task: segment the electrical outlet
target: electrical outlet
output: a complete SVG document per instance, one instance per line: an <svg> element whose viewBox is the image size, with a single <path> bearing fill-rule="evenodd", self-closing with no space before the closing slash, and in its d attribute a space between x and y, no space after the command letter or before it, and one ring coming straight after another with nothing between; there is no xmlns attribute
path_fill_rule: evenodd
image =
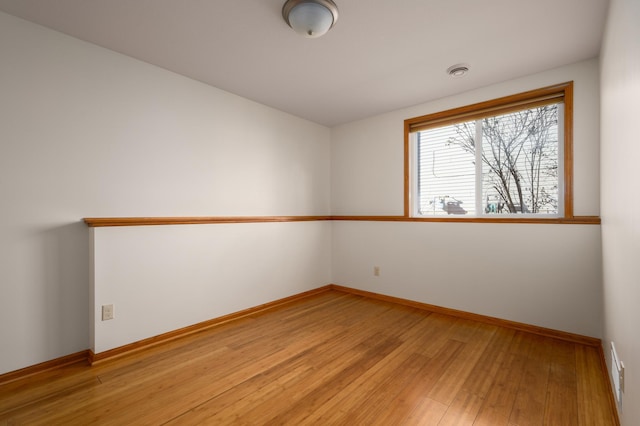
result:
<svg viewBox="0 0 640 426"><path fill-rule="evenodd" d="M114 318L114 308L113 304L108 304L110 305L102 305L102 321L110 320Z"/></svg>
<svg viewBox="0 0 640 426"><path fill-rule="evenodd" d="M374 266L373 271L374 276L380 276L380 267L378 266Z"/></svg>

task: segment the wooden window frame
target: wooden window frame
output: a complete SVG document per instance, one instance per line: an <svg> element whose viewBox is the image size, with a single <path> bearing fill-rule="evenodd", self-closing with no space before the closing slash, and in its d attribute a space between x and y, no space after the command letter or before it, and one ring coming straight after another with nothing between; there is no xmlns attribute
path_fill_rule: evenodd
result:
<svg viewBox="0 0 640 426"><path fill-rule="evenodd" d="M496 222L527 223L570 222L581 218L574 217L573 204L573 81L568 82L516 94L435 113L404 120L404 217L422 221L447 222ZM563 183L564 189L564 212L558 216L552 217L516 217L494 217L480 216L464 218L436 217L411 217L411 146L410 141L412 133L434 127L439 127L466 120L476 119L511 112L525 108L530 108L554 102L562 99L564 103L564 132L563 139L564 158L562 159L564 167Z"/></svg>

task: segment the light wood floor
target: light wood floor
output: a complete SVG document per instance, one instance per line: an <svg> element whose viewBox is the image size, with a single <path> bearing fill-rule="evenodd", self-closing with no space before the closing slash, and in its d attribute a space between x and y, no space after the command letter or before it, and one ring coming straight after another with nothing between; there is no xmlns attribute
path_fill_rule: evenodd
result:
<svg viewBox="0 0 640 426"><path fill-rule="evenodd" d="M132 355L93 366L77 365L0 386L0 425L27 424L60 425L109 424L118 425L188 425L217 424L252 425L270 424L427 425L594 425L615 425L597 348L562 341L334 291L329 291L269 312L242 319Z"/></svg>

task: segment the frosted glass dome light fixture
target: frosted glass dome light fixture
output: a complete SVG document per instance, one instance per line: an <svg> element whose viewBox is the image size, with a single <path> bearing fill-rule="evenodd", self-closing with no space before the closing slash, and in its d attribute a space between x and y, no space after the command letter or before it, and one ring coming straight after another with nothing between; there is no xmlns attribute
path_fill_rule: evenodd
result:
<svg viewBox="0 0 640 426"><path fill-rule="evenodd" d="M288 0L283 4L282 13L284 19L289 26L297 32L308 38L316 38L321 36L328 32L336 22L338 18L338 10L336 4L331 0Z"/></svg>

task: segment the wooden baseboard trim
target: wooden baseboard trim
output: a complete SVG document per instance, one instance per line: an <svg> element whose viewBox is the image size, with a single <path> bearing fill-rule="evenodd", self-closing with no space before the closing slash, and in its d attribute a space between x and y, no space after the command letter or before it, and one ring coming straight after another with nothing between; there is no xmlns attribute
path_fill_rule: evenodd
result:
<svg viewBox="0 0 640 426"><path fill-rule="evenodd" d="M89 363L93 365L100 362L129 354L193 334L237 319L275 309L281 306L331 290L331 286L327 285L322 287L300 293L264 304L202 322L129 344L99 353L95 353L90 350L88 357Z"/></svg>
<svg viewBox="0 0 640 426"><path fill-rule="evenodd" d="M342 286L330 283L329 288L333 290L340 291L374 299L412 307L428 311L480 322L522 331L584 345L601 347L601 340L596 338L571 333L527 324L458 310L437 306L415 301Z"/></svg>
<svg viewBox="0 0 640 426"><path fill-rule="evenodd" d="M604 371L607 371L600 339L516 322L457 310L352 288L334 284L324 286L233 313L159 335L106 351L98 353L88 350L82 351L21 369L0 375L0 384L4 384L40 373L61 368L72 364L86 362L92 365L101 362L130 354L229 322L238 319L248 316L269 311L290 303L332 290L416 308L428 311L532 333L544 336L589 346L596 346L600 349ZM612 398L612 403L615 407L615 402Z"/></svg>
<svg viewBox="0 0 640 426"><path fill-rule="evenodd" d="M17 370L6 373L0 375L0 385L2 385L34 375L58 369L74 364L87 362L89 358L89 350L85 350L71 354L30 366Z"/></svg>
<svg viewBox="0 0 640 426"><path fill-rule="evenodd" d="M607 385L607 391L609 399L609 403L614 414L615 420L615 425L620 425L620 420L618 411L618 407L610 375L609 374L609 369L605 358L603 345L599 345L598 349L601 366L603 372L605 376L605 381Z"/></svg>

